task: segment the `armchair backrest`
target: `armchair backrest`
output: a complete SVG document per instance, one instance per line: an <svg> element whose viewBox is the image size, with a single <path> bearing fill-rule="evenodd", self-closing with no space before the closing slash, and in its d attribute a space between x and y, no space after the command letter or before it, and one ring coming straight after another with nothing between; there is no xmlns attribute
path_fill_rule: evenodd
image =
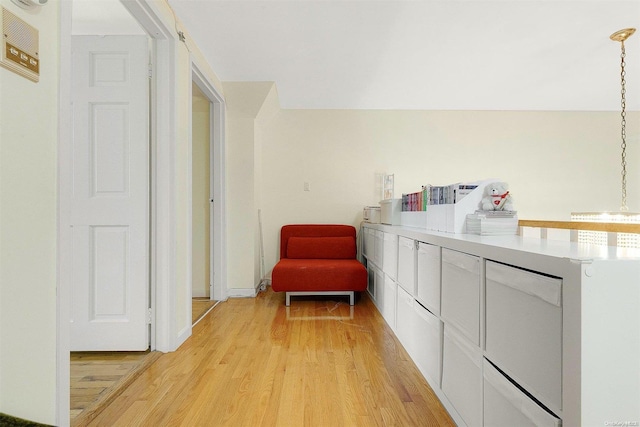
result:
<svg viewBox="0 0 640 427"><path fill-rule="evenodd" d="M287 258L287 250L290 237L353 237L353 248L355 248L356 228L350 225L320 224L296 224L294 225L284 225L281 230L280 249L280 259Z"/></svg>

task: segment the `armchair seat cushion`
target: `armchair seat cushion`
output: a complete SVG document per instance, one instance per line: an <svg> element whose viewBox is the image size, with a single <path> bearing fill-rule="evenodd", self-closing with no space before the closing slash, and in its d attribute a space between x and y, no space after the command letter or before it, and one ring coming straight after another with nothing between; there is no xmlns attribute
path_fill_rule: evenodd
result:
<svg viewBox="0 0 640 427"><path fill-rule="evenodd" d="M272 272L272 287L274 291L365 291L367 284L367 272L363 265L355 259L287 259L279 260Z"/></svg>

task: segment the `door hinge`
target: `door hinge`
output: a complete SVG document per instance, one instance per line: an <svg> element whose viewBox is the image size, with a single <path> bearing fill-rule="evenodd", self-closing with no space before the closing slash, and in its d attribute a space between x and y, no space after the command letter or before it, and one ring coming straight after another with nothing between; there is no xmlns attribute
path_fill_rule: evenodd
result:
<svg viewBox="0 0 640 427"><path fill-rule="evenodd" d="M152 308L148 308L147 313L147 317L146 321L148 325L152 324L152 315L153 313Z"/></svg>
<svg viewBox="0 0 640 427"><path fill-rule="evenodd" d="M151 79L153 75L153 71L152 64L149 64L148 67L148 78Z"/></svg>

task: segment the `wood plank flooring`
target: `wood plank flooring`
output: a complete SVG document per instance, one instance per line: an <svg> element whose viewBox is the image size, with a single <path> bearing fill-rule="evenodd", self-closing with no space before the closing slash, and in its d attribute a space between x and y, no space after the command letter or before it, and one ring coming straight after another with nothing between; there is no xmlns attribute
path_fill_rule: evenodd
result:
<svg viewBox="0 0 640 427"><path fill-rule="evenodd" d="M70 357L71 363L70 417L73 425L78 426L86 425L104 406L110 402L161 354L156 352L73 352Z"/></svg>
<svg viewBox="0 0 640 427"><path fill-rule="evenodd" d="M208 310L214 306L218 301L209 299L208 297L202 298L192 298L192 324L195 324L200 318L206 314Z"/></svg>
<svg viewBox="0 0 640 427"><path fill-rule="evenodd" d="M194 327L193 334L178 351L162 355L88 425L93 426L438 426L454 426L452 421L437 398L366 295L352 309L344 298L294 298L290 308L284 307L284 295L268 289L255 298L231 299L220 304Z"/></svg>
<svg viewBox="0 0 640 427"><path fill-rule="evenodd" d="M72 352L70 356L71 362L70 417L73 426L83 426L87 424L107 405L161 354L156 352ZM196 322L206 314L217 302L208 298L194 298L192 302L192 322Z"/></svg>

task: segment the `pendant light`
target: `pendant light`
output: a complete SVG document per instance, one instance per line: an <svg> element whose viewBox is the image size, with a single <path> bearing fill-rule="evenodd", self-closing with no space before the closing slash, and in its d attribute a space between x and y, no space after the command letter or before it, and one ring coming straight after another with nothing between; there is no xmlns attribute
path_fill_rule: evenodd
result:
<svg viewBox="0 0 640 427"><path fill-rule="evenodd" d="M621 48L620 61L621 109L621 205L619 212L604 212L572 213L571 218L574 221L605 222L632 223L640 223L640 213L628 213L627 200L626 161L626 73L625 68L626 64L625 60L626 56L625 41L636 32L636 28L627 28L615 32L610 37L611 40L620 42ZM580 231L578 234L578 241L580 242L630 247L640 247L640 235L636 234L619 233L612 238L611 233L588 231Z"/></svg>

